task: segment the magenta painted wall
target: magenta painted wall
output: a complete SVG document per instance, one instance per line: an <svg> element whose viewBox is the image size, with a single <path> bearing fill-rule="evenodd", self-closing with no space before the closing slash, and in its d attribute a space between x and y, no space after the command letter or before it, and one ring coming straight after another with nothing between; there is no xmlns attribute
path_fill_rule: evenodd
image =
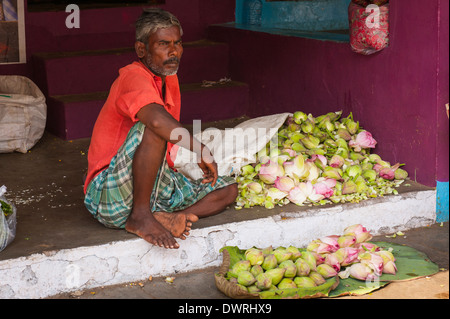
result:
<svg viewBox="0 0 450 319"><path fill-rule="evenodd" d="M141 13L142 7L123 7L117 8L80 10L80 29L68 29L65 25L65 19L70 14L63 11L55 12L27 12L25 0L25 26L27 59L29 63L32 54L38 52L75 51L86 49L99 49L123 47L134 47L134 22ZM234 0L165 0L165 4L158 6L175 14L181 22L184 30L184 41L198 40L205 37L206 27L211 24L234 21ZM25 64L0 65L0 74L18 74L32 77L32 68L31 63Z"/></svg>
<svg viewBox="0 0 450 319"><path fill-rule="evenodd" d="M405 169L409 172L411 178L430 186L436 186L436 180L448 180L448 133L448 120L443 106L448 100L448 0L421 1L417 0L392 0L391 5L391 42L390 47L374 55L364 56L352 52L348 43L341 43L267 34L236 29L232 32L219 28L214 28L210 31L216 38L229 42L231 55L231 78L249 83L251 95L249 115L254 116L280 112L302 110L317 116L326 112L341 110L346 114L353 112L354 116L378 141L376 152L392 163L406 163Z"/></svg>

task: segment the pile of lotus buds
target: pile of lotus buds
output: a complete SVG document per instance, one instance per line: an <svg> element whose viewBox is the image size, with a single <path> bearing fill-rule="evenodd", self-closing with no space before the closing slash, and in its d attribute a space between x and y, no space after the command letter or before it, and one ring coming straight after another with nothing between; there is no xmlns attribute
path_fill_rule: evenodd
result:
<svg viewBox="0 0 450 319"><path fill-rule="evenodd" d="M264 148L257 153L255 163L244 165L236 178L240 192L236 200L235 209L248 208L254 206L263 206L269 209L291 203L299 205L321 205L331 203L355 202L388 194L398 194L397 188L407 179L408 173L399 167L405 164L398 163L393 166L378 155L369 153L378 144L370 132L363 129L353 118L352 112L347 118L341 118L342 112L332 112L316 117L298 111L288 118L284 125L279 128L278 133Z"/></svg>
<svg viewBox="0 0 450 319"><path fill-rule="evenodd" d="M294 246L274 248L270 247L264 249L252 248L245 250L245 260L238 261L229 269L228 276L230 281L235 283L250 293L256 293L261 291L291 288L306 288L319 286L325 283L327 279L339 275L340 278L352 278L360 280L368 280L373 281L383 273L395 274L397 270L394 256L390 251L382 250L374 244L367 242L373 236L360 224L345 228L342 236L329 236L312 241L305 250L300 250Z"/></svg>

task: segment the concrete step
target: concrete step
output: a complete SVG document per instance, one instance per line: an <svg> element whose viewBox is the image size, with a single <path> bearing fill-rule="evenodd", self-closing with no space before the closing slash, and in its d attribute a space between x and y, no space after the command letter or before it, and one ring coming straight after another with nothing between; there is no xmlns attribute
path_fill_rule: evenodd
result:
<svg viewBox="0 0 450 319"><path fill-rule="evenodd" d="M238 246L242 248L292 245L303 248L312 240L323 236L342 233L344 228L357 223L362 224L374 235L382 235L427 226L436 222L436 190L411 182L412 186L399 188L399 195L380 197L357 203L351 203L314 207L289 205L269 210L257 207L237 211L231 208L218 215L203 219L195 223L190 235L185 241L180 241L180 248L176 250L167 250L151 245L139 238L123 234L115 230L104 230L114 233L115 240L95 244L50 250L46 250L21 257L0 260L0 298L42 298L62 293L130 282L146 280L149 276L160 277L220 265L222 260L219 251L223 246ZM69 223L64 226L70 228L66 236L77 236L77 224Z"/></svg>
<svg viewBox="0 0 450 319"><path fill-rule="evenodd" d="M133 47L125 47L123 48L62 52L39 53L32 55L32 61L34 68L34 80L46 96L90 93L109 90L110 86L117 77L119 69L138 59ZM178 74L180 83L200 82L204 80L216 80L228 76L228 48L227 44L203 40L184 43L184 52L180 69Z"/></svg>
<svg viewBox="0 0 450 319"><path fill-rule="evenodd" d="M217 84L210 87L203 87L201 83L180 84L182 104L181 122L185 124L192 124L192 120L199 119L203 121L214 121L237 117L244 115L248 107L249 87L244 83L234 81L230 81L223 84ZM47 100L48 111L47 112L47 125L46 129L53 134L65 140L84 138L91 136L93 127L100 111L108 95L108 91L100 91L91 93L58 95L50 96Z"/></svg>

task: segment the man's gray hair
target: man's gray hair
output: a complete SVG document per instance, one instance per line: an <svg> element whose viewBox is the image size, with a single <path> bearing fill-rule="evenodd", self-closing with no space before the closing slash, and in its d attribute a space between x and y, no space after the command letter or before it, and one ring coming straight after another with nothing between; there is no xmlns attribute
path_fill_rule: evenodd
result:
<svg viewBox="0 0 450 319"><path fill-rule="evenodd" d="M151 34L155 33L158 29L162 29L169 28L173 26L179 27L181 36L183 34L183 30L179 21L174 15L169 12L159 8L147 8L143 10L141 15L136 22L135 26L136 28L136 41L147 43Z"/></svg>

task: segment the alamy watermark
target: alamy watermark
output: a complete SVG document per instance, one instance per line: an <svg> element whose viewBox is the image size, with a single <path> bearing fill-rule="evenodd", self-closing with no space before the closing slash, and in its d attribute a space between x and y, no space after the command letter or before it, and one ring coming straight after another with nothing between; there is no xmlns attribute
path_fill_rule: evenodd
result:
<svg viewBox="0 0 450 319"><path fill-rule="evenodd" d="M366 13L370 13L368 17L366 18L365 23L368 28L379 28L380 26L380 10L379 6L374 4L370 4L365 8Z"/></svg>
<svg viewBox="0 0 450 319"><path fill-rule="evenodd" d="M66 13L70 13L66 18L65 23L66 27L70 29L75 28L80 28L80 10L78 5L74 4L69 4L68 6L67 4L65 11Z"/></svg>

